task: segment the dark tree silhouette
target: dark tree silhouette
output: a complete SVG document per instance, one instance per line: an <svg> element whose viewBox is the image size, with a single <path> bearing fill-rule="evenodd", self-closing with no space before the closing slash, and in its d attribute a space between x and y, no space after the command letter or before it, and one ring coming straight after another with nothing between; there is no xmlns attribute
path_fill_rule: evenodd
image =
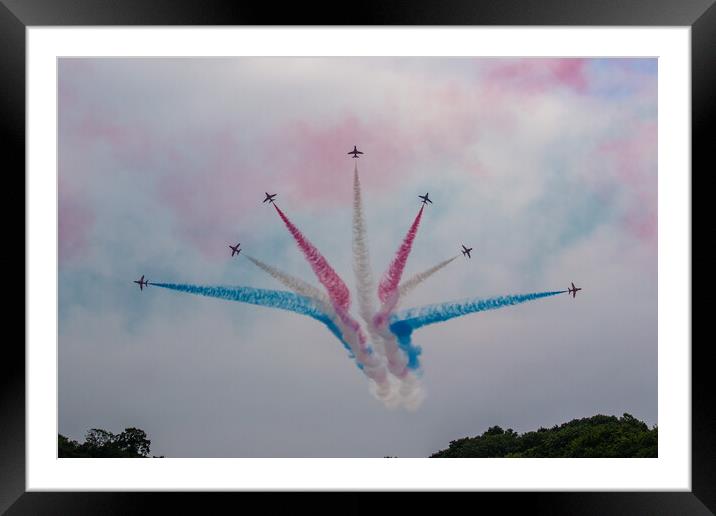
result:
<svg viewBox="0 0 716 516"><path fill-rule="evenodd" d="M121 434L115 434L103 429L93 428L87 432L83 443L79 443L62 435L58 435L58 457L122 457L137 458L149 456L151 442L144 431L137 428L131 427L125 429Z"/></svg>
<svg viewBox="0 0 716 516"><path fill-rule="evenodd" d="M146 433L142 430L137 428L132 427L126 429L116 438L117 445L123 450L144 457L149 455L151 441L147 437Z"/></svg>
<svg viewBox="0 0 716 516"><path fill-rule="evenodd" d="M589 418L577 419L548 429L543 428L520 435L509 429L505 431L498 426L492 427L479 436L451 441L448 448L434 453L431 457L609 457L617 458L636 457L658 457L658 428L649 429L646 424L626 413L622 417L598 415Z"/></svg>

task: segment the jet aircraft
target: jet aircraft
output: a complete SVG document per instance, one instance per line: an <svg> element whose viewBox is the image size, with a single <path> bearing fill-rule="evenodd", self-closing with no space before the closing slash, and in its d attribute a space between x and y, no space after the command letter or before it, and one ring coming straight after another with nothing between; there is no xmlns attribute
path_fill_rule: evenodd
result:
<svg viewBox="0 0 716 516"><path fill-rule="evenodd" d="M358 158L358 154L365 154L362 152L357 150L357 146L354 145L354 150L346 154L352 155L351 154L353 155L353 158Z"/></svg>
<svg viewBox="0 0 716 516"><path fill-rule="evenodd" d="M580 290L582 290L582 288L575 287L574 283L572 281L571 286L571 288L568 288L568 295L570 292L573 296L573 299L576 298L576 292Z"/></svg>
<svg viewBox="0 0 716 516"><path fill-rule="evenodd" d="M143 286L148 286L148 280L146 280L145 281L144 276L143 274L139 280L134 280L133 282L138 284L140 288L140 291L143 290Z"/></svg>
<svg viewBox="0 0 716 516"><path fill-rule="evenodd" d="M427 193L423 196L421 195L417 196L422 199L423 206L424 205L426 205L428 203L432 204L432 200L429 199L429 193Z"/></svg>

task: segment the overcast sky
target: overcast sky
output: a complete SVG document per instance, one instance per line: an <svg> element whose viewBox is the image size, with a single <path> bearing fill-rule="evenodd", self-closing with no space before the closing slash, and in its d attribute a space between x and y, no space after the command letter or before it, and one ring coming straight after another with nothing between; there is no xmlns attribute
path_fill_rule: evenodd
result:
<svg viewBox="0 0 716 516"><path fill-rule="evenodd" d="M292 58L212 59L60 59L59 74L59 432L79 440L93 427L119 432L132 425L146 430L152 441L152 454L176 457L425 457L461 437L477 435L494 425L526 431L596 414L628 414L657 425L657 86L656 59ZM383 273L418 209L417 195L429 191L434 204L427 207L405 273L407 277L457 253L462 242L474 248L472 260L459 259L400 302L405 307L464 298L566 289L571 281L584 288L574 300L565 294L499 310L474 314L417 330L412 339L423 348L421 381L426 397L418 409L388 408L372 395L368 381L332 334L322 324L298 314L149 287L141 293L131 281L145 273L150 281L283 288L242 256L232 258L227 244L239 242L252 255L318 286L312 272L274 211L261 203L264 191L278 192L281 206L353 289L351 242L351 191L354 160L345 154L355 145L365 152L359 161L372 265L377 278Z"/></svg>

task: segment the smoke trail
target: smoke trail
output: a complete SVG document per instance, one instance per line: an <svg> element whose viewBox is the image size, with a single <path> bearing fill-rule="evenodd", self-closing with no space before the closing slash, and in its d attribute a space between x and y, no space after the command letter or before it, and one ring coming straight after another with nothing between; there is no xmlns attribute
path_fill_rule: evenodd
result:
<svg viewBox="0 0 716 516"><path fill-rule="evenodd" d="M386 355L389 355L388 361L389 370L399 378L404 378L408 372L407 369L417 369L419 365L417 358L418 348L401 345L400 339L396 340L396 336L383 326L396 306L399 300L431 276L459 257L456 255L408 279L399 286L397 295L389 299L382 307L380 313L376 314L376 324L381 342L386 350ZM417 386L417 380L406 384L401 388L408 394L412 393L407 385L411 384Z"/></svg>
<svg viewBox="0 0 716 516"><path fill-rule="evenodd" d="M397 342L390 348L390 341L395 341L395 337L385 328L378 329L373 324L373 318L376 309L373 298L374 286L374 281L367 242L367 234L362 202L361 187L357 163L354 168L353 183L353 267L356 280L356 289L360 315L367 325L368 333L376 351L383 356L387 356L386 347L393 350L389 357L388 364L390 372L402 373L405 369L406 359L401 360L398 349ZM415 409L422 400L422 393L415 378L409 378L404 374L400 376L396 375L398 382L397 386L394 380L385 379L374 394L389 406L405 405Z"/></svg>
<svg viewBox="0 0 716 516"><path fill-rule="evenodd" d="M414 221L404 239L396 255L381 280L378 290L378 294L381 302L385 303L392 294L396 292L405 266L412 247L413 242L417 232L423 212L424 206L421 207Z"/></svg>
<svg viewBox="0 0 716 516"><path fill-rule="evenodd" d="M276 210L306 258L320 282L324 285L338 317L336 321L343 336L355 356L357 361L365 374L379 385L379 392L385 392L386 373L379 359L373 354L373 350L369 347L360 325L349 315L350 295L347 286L317 249L286 216L274 203Z"/></svg>
<svg viewBox="0 0 716 516"><path fill-rule="evenodd" d="M359 366L362 370L366 362L372 366L372 357L369 357L370 353L365 349L365 340L362 336L359 325L349 317L345 311L339 308L336 312L325 294L309 284L259 260L247 255L247 258L267 273L298 294L315 301L320 310L334 321L354 355L358 357Z"/></svg>
<svg viewBox="0 0 716 516"><path fill-rule="evenodd" d="M314 299L321 304L320 308L324 311L330 307L330 302L326 294L308 283L300 279L290 275L249 255L245 257L258 267L292 291L305 297Z"/></svg>
<svg viewBox="0 0 716 516"><path fill-rule="evenodd" d="M354 168L353 188L353 267L356 280L356 289L360 315L367 325L368 333L376 351L388 359L388 369L398 380L397 386L394 380L389 380L383 383L376 394L386 405L391 406L405 405L411 408L416 408L422 400L423 395L417 380L413 377L407 377L405 369L408 360L400 354L396 339L385 326L379 328L373 325L373 319L376 309L373 299L374 281L367 243L367 234L362 202L361 187L357 163Z"/></svg>
<svg viewBox="0 0 716 516"><path fill-rule="evenodd" d="M367 356L357 356L354 350L358 348L358 352L363 353L359 346L361 333L356 332L356 326L350 325L350 319L339 313L338 321L318 308L319 301L295 293L238 286L202 286L183 284L159 283L149 283L154 286L193 294L240 302L290 311L310 317L323 323L345 347L351 358L356 360L356 365L370 378L375 382L377 396L387 403L386 397L390 390L385 369L375 362L375 358L370 355L370 349Z"/></svg>
<svg viewBox="0 0 716 516"><path fill-rule="evenodd" d="M346 341L355 355L356 359L364 373L378 384L380 393L387 391L387 374L383 365L379 358L374 354L372 349L368 345L364 334L358 322L353 319L347 312L340 307L334 305L335 312L338 318L337 323Z"/></svg>
<svg viewBox="0 0 716 516"><path fill-rule="evenodd" d="M350 294L346 285L317 249L284 214L277 205L274 204L275 209L294 238L313 270L321 284L325 287L331 300L334 304L347 311L350 305Z"/></svg>
<svg viewBox="0 0 716 516"><path fill-rule="evenodd" d="M443 261L436 265L422 272L417 274L399 285L399 296L402 298L423 282L458 258L458 255Z"/></svg>
<svg viewBox="0 0 716 516"><path fill-rule="evenodd" d="M395 335L390 331L387 324L390 320L390 316L398 301L398 294L396 290L386 301L381 307L380 311L375 314L371 327L378 336L382 344L387 361L388 370L398 379L403 379L406 375L409 362L406 355L402 353Z"/></svg>
<svg viewBox="0 0 716 516"><path fill-rule="evenodd" d="M418 358L421 352L421 347L412 345L411 336L413 331L423 326L446 321L453 318L477 312L501 308L567 292L563 290L526 294L501 296L487 299L471 299L460 301L429 305L422 307L413 308L399 312L391 317L390 328L391 332L397 337L400 349L404 351L408 357L408 369L416 369L420 366Z"/></svg>
<svg viewBox="0 0 716 516"><path fill-rule="evenodd" d="M150 283L151 285L187 293L246 303L261 306L286 310L310 317L323 323L353 355L351 348L344 339L342 333L332 318L327 314L320 310L316 301L291 292L261 289L241 286L202 286L182 284L160 283Z"/></svg>
<svg viewBox="0 0 716 516"><path fill-rule="evenodd" d="M374 281L367 244L367 234L362 205L362 198L360 181L356 162L354 169L353 186L353 267L356 280L357 297L359 306L359 312L362 318L367 324L368 332L377 350L383 355L385 354L380 337L376 333L372 325L372 319L375 312L373 297Z"/></svg>
<svg viewBox="0 0 716 516"><path fill-rule="evenodd" d="M477 312L500 308L555 295L566 292L566 290L502 296L484 299L473 299L429 305L408 309L391 316L391 330L397 323L406 324L414 330L423 326L439 322L443 322L453 318Z"/></svg>
<svg viewBox="0 0 716 516"><path fill-rule="evenodd" d="M382 303L380 309L373 317L371 323L374 332L379 335L388 363L388 370L399 379L405 378L409 361L401 351L398 342L387 326L391 314L397 304L399 297L398 285L411 250L421 219L424 208L422 205L388 269L384 275L378 287L378 295Z"/></svg>

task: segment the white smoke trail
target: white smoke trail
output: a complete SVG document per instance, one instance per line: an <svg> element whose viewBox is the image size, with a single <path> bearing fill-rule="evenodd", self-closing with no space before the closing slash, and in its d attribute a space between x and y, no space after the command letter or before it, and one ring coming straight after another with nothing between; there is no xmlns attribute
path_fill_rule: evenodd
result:
<svg viewBox="0 0 716 516"><path fill-rule="evenodd" d="M378 393L375 385L371 388L373 394L383 402L387 408L393 409L401 407L411 411L417 409L425 398L425 392L416 376L412 373L408 373L404 378L400 379L393 376L389 376L389 389L382 393Z"/></svg>
<svg viewBox="0 0 716 516"><path fill-rule="evenodd" d="M400 284L399 289L399 296L402 298L430 277L445 267L459 257L457 255L453 257L443 261L428 269L415 275L409 279Z"/></svg>
<svg viewBox="0 0 716 516"><path fill-rule="evenodd" d="M388 331L383 332L376 329L372 323L376 308L374 300L375 282L370 262L370 255L368 247L366 223L363 210L361 186L357 163L354 168L353 187L353 267L356 280L356 290L360 316L365 321L368 334L376 350L382 357L386 357L386 345L391 351L390 361L394 364L393 369L397 371L404 371L407 364L407 358L403 357L395 341L395 337ZM416 393L421 390L414 387L417 382L414 377L411 381L405 373L402 378L397 376L390 376L387 383L375 384L373 394L391 408L403 405L412 408L416 407L422 400ZM406 380L410 382L406 390Z"/></svg>
<svg viewBox="0 0 716 516"><path fill-rule="evenodd" d="M358 299L361 317L369 324L375 311L373 300L374 282L372 270L370 266L369 250L367 246L366 227L363 213L360 181L356 162L354 170L354 176L353 187L354 191L353 206L353 267L356 278Z"/></svg>
<svg viewBox="0 0 716 516"><path fill-rule="evenodd" d="M353 223L352 232L353 240L352 244L353 250L353 268L356 279L357 299L359 307L359 312L362 318L366 323L367 330L375 348L381 355L385 355L381 340L373 328L372 319L375 312L375 306L373 300L373 293L375 289L375 285L367 242L367 231L363 212L360 179L356 162L354 169L353 188Z"/></svg>
<svg viewBox="0 0 716 516"><path fill-rule="evenodd" d="M296 293L313 299L321 303L323 307L330 307L330 302L328 296L322 291L310 284L300 279L290 275L249 255L245 256L258 267L289 289Z"/></svg>
<svg viewBox="0 0 716 516"><path fill-rule="evenodd" d="M382 343L387 361L387 366L390 373L400 380L404 377L407 372L406 368L408 363L408 359L399 347L398 341L389 329L388 324L391 315L398 301L398 292L396 291L382 304L379 312L377 312L373 319L373 324L370 325Z"/></svg>
<svg viewBox="0 0 716 516"><path fill-rule="evenodd" d="M402 406L410 410L414 410L418 408L425 396L423 389L417 377L408 367L409 359L405 352L400 348L398 340L389 327L388 322L398 302L399 296L397 288L382 305L380 310L373 319L379 323L371 325L384 347L388 370L391 374L392 382L392 389L390 395L386 397L385 404L389 407L395 407Z"/></svg>
<svg viewBox="0 0 716 516"><path fill-rule="evenodd" d="M384 332L376 329L373 324L373 318L376 311L376 306L374 300L375 282L370 260L367 237L367 231L363 209L360 178L356 162L354 169L353 186L353 219L352 224L353 268L356 280L356 295L360 316L365 321L367 330L374 348L382 357L386 357L386 345L391 351L390 358L395 371L404 372L402 377L391 375L387 378L387 382L375 383L372 389L374 395L390 408L404 406L415 409L422 399L419 393L421 391L414 376L405 374L406 357L402 357L395 338L386 327ZM387 365L382 362L383 368Z"/></svg>
<svg viewBox="0 0 716 516"><path fill-rule="evenodd" d="M245 255L249 260L265 272L285 286L296 293L310 298L316 301L321 309L336 323L350 347L352 352L357 355L360 352L358 338L354 329L347 326L342 319L336 312L327 294L312 285L281 270L257 259L249 255Z"/></svg>
<svg viewBox="0 0 716 516"><path fill-rule="evenodd" d="M350 349L363 365L365 374L374 381L376 395L383 400L390 394L390 388L385 370L381 362L377 357L367 356L362 352L357 329L350 324L348 318L339 316L327 295L316 287L279 269L249 255L245 255L249 260L266 273L297 294L305 296L316 301L320 309L324 311L338 327Z"/></svg>

